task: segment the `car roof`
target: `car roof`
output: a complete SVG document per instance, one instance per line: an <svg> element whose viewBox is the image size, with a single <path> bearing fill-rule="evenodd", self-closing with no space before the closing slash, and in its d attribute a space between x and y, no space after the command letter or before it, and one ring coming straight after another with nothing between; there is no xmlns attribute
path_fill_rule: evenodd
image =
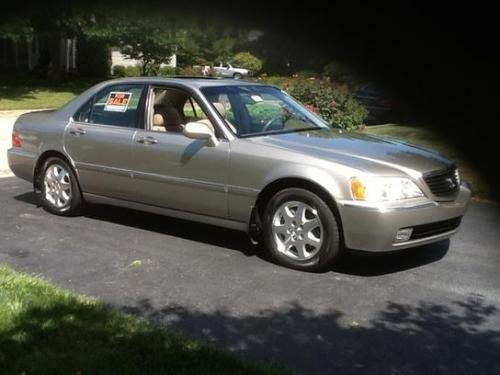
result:
<svg viewBox="0 0 500 375"><path fill-rule="evenodd" d="M184 76L176 76L172 77L132 77L122 78L106 81L107 84L115 83L119 84L134 83L163 84L174 83L197 88L215 86L244 86L257 85L264 86L261 83L242 80L229 79L210 77Z"/></svg>

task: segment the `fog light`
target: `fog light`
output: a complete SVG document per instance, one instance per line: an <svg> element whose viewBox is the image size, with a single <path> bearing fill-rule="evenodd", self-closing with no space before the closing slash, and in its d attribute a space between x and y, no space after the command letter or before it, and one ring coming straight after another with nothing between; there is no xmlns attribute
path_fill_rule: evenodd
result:
<svg viewBox="0 0 500 375"><path fill-rule="evenodd" d="M404 242L409 240L411 236L413 229L414 228L405 228L398 230L396 235L395 238L395 242Z"/></svg>

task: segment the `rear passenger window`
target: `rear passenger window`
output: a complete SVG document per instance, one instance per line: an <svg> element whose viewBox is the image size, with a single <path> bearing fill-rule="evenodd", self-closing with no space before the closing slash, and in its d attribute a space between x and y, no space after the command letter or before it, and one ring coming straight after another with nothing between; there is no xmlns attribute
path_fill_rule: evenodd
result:
<svg viewBox="0 0 500 375"><path fill-rule="evenodd" d="M118 85L112 86L97 94L75 114L74 120L80 122L118 126L132 128L139 127L139 116L141 99L143 94L144 85Z"/></svg>

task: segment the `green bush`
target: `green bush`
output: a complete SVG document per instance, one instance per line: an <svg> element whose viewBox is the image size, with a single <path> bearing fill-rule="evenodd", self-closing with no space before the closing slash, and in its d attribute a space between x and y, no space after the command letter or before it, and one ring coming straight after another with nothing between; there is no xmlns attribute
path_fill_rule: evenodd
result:
<svg viewBox="0 0 500 375"><path fill-rule="evenodd" d="M282 110L280 106L276 104L272 104L268 102L260 102L262 103L257 103L247 107L248 110L252 118L257 122L261 123L265 123L273 118L277 118L282 112Z"/></svg>
<svg viewBox="0 0 500 375"><path fill-rule="evenodd" d="M113 75L117 77L134 77L141 76L142 71L140 66L131 66L115 65L113 68Z"/></svg>
<svg viewBox="0 0 500 375"><path fill-rule="evenodd" d="M251 70L254 74L258 72L262 69L262 61L258 58L248 52L239 52L231 59L231 63L235 65L236 67L243 68Z"/></svg>
<svg viewBox="0 0 500 375"><path fill-rule="evenodd" d="M186 66L186 67L179 69L179 75L190 76L202 76L201 69L202 68L195 68L191 66Z"/></svg>
<svg viewBox="0 0 500 375"><path fill-rule="evenodd" d="M160 76L173 76L178 75L178 68L173 67L169 66L164 66L159 69L158 74Z"/></svg>
<svg viewBox="0 0 500 375"><path fill-rule="evenodd" d="M309 78L313 79L318 78L319 74L315 71L309 70L301 70L295 74L296 77L301 78Z"/></svg>
<svg viewBox="0 0 500 375"><path fill-rule="evenodd" d="M125 68L123 65L115 65L112 70L113 70L112 75L118 77L126 77L126 73Z"/></svg>
<svg viewBox="0 0 500 375"><path fill-rule="evenodd" d="M333 126L337 126L348 130L356 128L363 124L363 121L367 114L366 109L353 98L346 90L342 90L331 85L323 81L311 80L296 80L290 82L283 88L287 89L289 94L313 110Z"/></svg>
<svg viewBox="0 0 500 375"><path fill-rule="evenodd" d="M129 66L117 65L113 67L113 75L117 77L136 77L141 76L142 72L141 67L139 66Z"/></svg>

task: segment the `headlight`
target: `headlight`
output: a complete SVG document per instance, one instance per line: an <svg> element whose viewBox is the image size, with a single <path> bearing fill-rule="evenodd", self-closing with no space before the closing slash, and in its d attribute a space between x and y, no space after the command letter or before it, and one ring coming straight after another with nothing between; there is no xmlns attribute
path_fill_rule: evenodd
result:
<svg viewBox="0 0 500 375"><path fill-rule="evenodd" d="M352 195L355 200L376 202L381 201L391 201L421 197L424 195L420 189L414 182L407 178L401 177L354 177L350 179L350 184Z"/></svg>

